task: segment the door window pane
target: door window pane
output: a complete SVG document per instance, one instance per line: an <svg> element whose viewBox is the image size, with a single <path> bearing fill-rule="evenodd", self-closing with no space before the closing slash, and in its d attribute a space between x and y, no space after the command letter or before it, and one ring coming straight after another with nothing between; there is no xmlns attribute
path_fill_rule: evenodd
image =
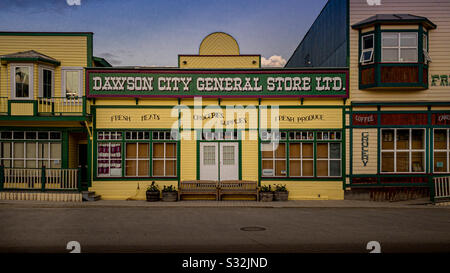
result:
<svg viewBox="0 0 450 273"><path fill-rule="evenodd" d="M216 147L214 146L206 146L206 144L203 148L203 165L215 165L216 153Z"/></svg>
<svg viewBox="0 0 450 273"><path fill-rule="evenodd" d="M233 146L223 146L223 152L222 150L223 156L223 165L234 165L235 163L235 147Z"/></svg>

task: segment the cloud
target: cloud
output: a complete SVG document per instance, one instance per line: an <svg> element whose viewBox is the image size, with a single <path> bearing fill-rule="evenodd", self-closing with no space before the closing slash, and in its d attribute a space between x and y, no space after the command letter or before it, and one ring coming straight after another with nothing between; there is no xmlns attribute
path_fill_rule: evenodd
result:
<svg viewBox="0 0 450 273"><path fill-rule="evenodd" d="M123 62L119 59L120 57L116 55L109 53L101 53L97 55L103 58L111 64L114 65L118 65L122 63Z"/></svg>
<svg viewBox="0 0 450 273"><path fill-rule="evenodd" d="M286 65L286 60L281 56L277 55L273 55L267 59L264 57L261 58L261 61L262 67L284 67L285 63Z"/></svg>

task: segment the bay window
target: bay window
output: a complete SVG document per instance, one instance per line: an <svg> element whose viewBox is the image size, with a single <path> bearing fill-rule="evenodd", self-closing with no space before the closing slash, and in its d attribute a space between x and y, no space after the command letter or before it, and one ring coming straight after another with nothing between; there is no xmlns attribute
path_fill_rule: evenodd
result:
<svg viewBox="0 0 450 273"><path fill-rule="evenodd" d="M361 50L360 63L363 64L373 63L374 57L374 34L370 34L362 36L361 43Z"/></svg>
<svg viewBox="0 0 450 273"><path fill-rule="evenodd" d="M33 65L11 65L11 88L12 92L11 97L13 99L33 99Z"/></svg>
<svg viewBox="0 0 450 273"><path fill-rule="evenodd" d="M382 62L407 62L418 63L418 36L417 32L382 32L382 38L381 36L382 46L381 52L382 54Z"/></svg>

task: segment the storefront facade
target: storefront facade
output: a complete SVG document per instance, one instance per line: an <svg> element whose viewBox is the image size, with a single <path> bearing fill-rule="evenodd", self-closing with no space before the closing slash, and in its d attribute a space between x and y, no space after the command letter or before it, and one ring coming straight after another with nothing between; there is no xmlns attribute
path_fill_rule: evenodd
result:
<svg viewBox="0 0 450 273"><path fill-rule="evenodd" d="M348 96L348 75L346 69L311 70L259 69L260 55L240 55L237 43L232 37L224 33L213 33L202 41L198 55L179 55L180 68L169 69L89 68L86 73L86 94L92 101L93 122L92 163L91 175L93 179L90 189L106 199L144 199L146 186L154 181L161 187L165 185L178 186L180 182L191 180L247 180L258 181L260 185L286 184L290 192L290 199L343 199L344 156L345 142L343 102Z"/></svg>
<svg viewBox="0 0 450 273"><path fill-rule="evenodd" d="M84 67L94 66L100 58L92 57L92 33L61 33L21 32L0 32L0 130L1 190L8 191L28 190L76 192L83 188L87 189L88 173L87 157L89 141L88 127L91 120L90 105L84 94Z"/></svg>
<svg viewBox="0 0 450 273"><path fill-rule="evenodd" d="M370 5L364 1L342 1L330 0L312 27L315 31L308 34L289 61L287 67L322 67L322 64L349 67L351 92L346 104L347 165L345 187L346 193L359 192L368 192L375 200L378 192L381 199L390 198L396 195L402 198L429 197L433 177L448 175L450 171L448 150L450 101L448 78L448 73L450 50L446 45L450 38L448 33L450 4L446 1L439 1L430 5L420 1L412 1L402 4L392 1L384 1L379 5ZM326 50L311 49L311 41L325 30L328 21L336 15L341 16L330 31L338 35L330 37ZM303 61L307 55L310 65Z"/></svg>

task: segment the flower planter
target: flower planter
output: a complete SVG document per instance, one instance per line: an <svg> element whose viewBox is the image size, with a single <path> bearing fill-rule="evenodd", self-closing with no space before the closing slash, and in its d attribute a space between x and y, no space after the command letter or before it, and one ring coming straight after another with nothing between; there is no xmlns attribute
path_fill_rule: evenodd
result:
<svg viewBox="0 0 450 273"><path fill-rule="evenodd" d="M273 192L261 192L259 193L260 201L265 202L269 202L273 201Z"/></svg>
<svg viewBox="0 0 450 273"><path fill-rule="evenodd" d="M152 202L159 201L160 197L160 192L158 191L146 191L146 200L150 202Z"/></svg>
<svg viewBox="0 0 450 273"><path fill-rule="evenodd" d="M178 193L177 191L164 192L163 190L162 195L162 201L169 202L173 202L177 201Z"/></svg>
<svg viewBox="0 0 450 273"><path fill-rule="evenodd" d="M275 191L274 194L274 201L286 201L288 200L288 196L289 192L287 191Z"/></svg>

